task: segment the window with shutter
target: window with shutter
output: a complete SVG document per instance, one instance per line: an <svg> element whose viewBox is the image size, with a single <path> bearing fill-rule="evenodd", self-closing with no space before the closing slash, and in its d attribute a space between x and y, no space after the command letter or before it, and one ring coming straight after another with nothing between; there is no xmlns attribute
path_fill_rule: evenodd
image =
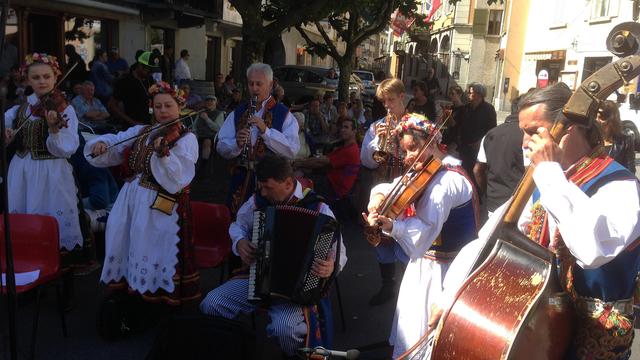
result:
<svg viewBox="0 0 640 360"><path fill-rule="evenodd" d="M486 35L488 22L489 13L488 9L475 9L474 15L473 26L473 35Z"/></svg>

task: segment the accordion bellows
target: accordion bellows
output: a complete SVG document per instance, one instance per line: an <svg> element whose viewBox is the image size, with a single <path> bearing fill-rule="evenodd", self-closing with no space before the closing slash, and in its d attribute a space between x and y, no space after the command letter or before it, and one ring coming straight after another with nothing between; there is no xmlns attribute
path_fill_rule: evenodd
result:
<svg viewBox="0 0 640 360"><path fill-rule="evenodd" d="M254 222L251 242L256 246L256 261L250 266L248 300L259 302L268 302L277 298L301 304L315 304L329 288L331 279L321 279L311 273L311 269L314 259L326 260L332 248L340 238L339 224L333 218L315 211L296 206L280 205L254 211Z"/></svg>

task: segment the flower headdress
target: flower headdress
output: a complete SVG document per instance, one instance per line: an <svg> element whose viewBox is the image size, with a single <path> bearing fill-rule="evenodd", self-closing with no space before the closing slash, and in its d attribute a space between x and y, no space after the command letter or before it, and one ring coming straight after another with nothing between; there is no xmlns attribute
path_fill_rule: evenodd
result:
<svg viewBox="0 0 640 360"><path fill-rule="evenodd" d="M148 91L150 98L150 106L155 95L160 94L168 94L172 96L176 101L179 105L183 105L186 101L183 91L176 88L165 82L161 81L149 87Z"/></svg>
<svg viewBox="0 0 640 360"><path fill-rule="evenodd" d="M52 69L57 78L61 73L60 67L55 56L44 53L36 53L25 55L25 61L21 66L19 70L21 78L26 78L28 69L32 65L37 63L40 64L44 64L49 65Z"/></svg>
<svg viewBox="0 0 640 360"><path fill-rule="evenodd" d="M421 114L415 113L410 113L403 116L399 124L400 131L405 131L409 129L417 130L422 132L429 137L435 138L435 142L439 145L442 139L442 135L438 128L436 124L432 122L425 116Z"/></svg>

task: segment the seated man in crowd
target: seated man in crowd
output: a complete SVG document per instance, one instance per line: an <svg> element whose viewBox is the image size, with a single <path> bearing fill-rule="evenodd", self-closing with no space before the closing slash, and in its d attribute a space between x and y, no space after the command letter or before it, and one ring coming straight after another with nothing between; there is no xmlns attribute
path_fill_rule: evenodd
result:
<svg viewBox="0 0 640 360"><path fill-rule="evenodd" d="M318 179L314 179L316 186L317 192L330 200L337 200L345 198L351 191L356 181L360 166L360 152L359 147L356 141L356 129L355 120L344 120L339 122L340 140L339 145L326 156L322 156L294 161L294 168L311 169L328 169L326 175Z"/></svg>
<svg viewBox="0 0 640 360"><path fill-rule="evenodd" d="M293 176L293 172L288 160L273 154L267 154L256 166L256 176L260 190L252 196L243 204L229 230L230 235L233 242L232 249L235 254L240 256L245 266L252 264L255 260L256 255L254 246L251 242L253 224L254 210L276 204L286 204L317 210L321 213L333 217L331 210L309 189L303 189L301 185ZM303 346L312 346L316 342L320 344L330 340L321 328L309 327L309 320L305 313L312 315L317 314L312 307L304 306L290 301L272 299L271 305L267 307L271 322L267 325L267 334L271 337L276 337L281 348L287 356L295 358L296 350ZM252 313L258 306L248 301L249 281L247 277L238 276L211 291L201 303L200 308L203 313L230 319L237 317L240 313ZM315 260L311 271L320 278L328 278L342 269L347 261L344 246L340 238L340 248L334 247L327 261ZM339 254L339 269L334 269L334 261L336 252ZM321 303L329 299L325 297ZM322 339L318 339L319 334Z"/></svg>
<svg viewBox="0 0 640 360"><path fill-rule="evenodd" d="M328 121L324 115L320 110L320 100L314 99L308 103L308 109L304 111L305 117L305 122L307 133L311 136L312 143L310 144L312 152L315 153L320 150L329 142L330 130Z"/></svg>
<svg viewBox="0 0 640 360"><path fill-rule="evenodd" d="M224 113L217 109L217 98L213 95L208 95L205 99L205 111L201 113L196 121L196 133L201 151L198 167L204 167L204 165L210 157L213 141L217 133L220 129L224 121Z"/></svg>
<svg viewBox="0 0 640 360"><path fill-rule="evenodd" d="M183 96L185 99L185 106L187 109L198 110L204 106L202 99L198 94L192 93L189 84L184 83L179 87L183 92Z"/></svg>
<svg viewBox="0 0 640 360"><path fill-rule="evenodd" d="M71 104L74 108L77 116L80 123L89 127L96 133L103 133L113 131L113 127L106 122L110 115L105 107L98 98L94 97L95 91L95 85L90 81L88 80L82 83L80 94L71 101Z"/></svg>

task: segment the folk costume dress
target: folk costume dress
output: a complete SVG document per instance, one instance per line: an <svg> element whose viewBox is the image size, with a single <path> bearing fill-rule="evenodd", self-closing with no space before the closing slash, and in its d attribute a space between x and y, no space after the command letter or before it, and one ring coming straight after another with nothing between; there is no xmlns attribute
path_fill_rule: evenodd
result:
<svg viewBox="0 0 640 360"><path fill-rule="evenodd" d="M31 94L25 103L13 107L5 112L5 128L19 129L24 122L29 121L14 137L18 148L10 164L8 171L8 204L10 213L22 213L54 216L58 222L61 249L70 251L84 244L79 222L77 190L72 167L68 160L76 151L79 145L79 140L77 128L78 122L75 111L72 106L67 106L61 115L66 116L67 127L61 128L57 134L49 133L46 119L32 115L33 108L38 102L37 95Z"/></svg>
<svg viewBox="0 0 640 360"><path fill-rule="evenodd" d="M195 175L195 166L198 156L198 144L195 134L186 131L170 148L169 155L160 158L152 148L152 141L158 135L154 132L116 146L98 157L89 160L93 166L105 167L123 164L128 170L130 176L122 188L112 209L106 226L105 243L105 260L100 281L116 287L128 287L132 291L140 293L145 300L154 301L160 300L174 306L183 301L199 299L199 276L193 264L193 244L190 236L188 186ZM87 155L96 143L101 141L110 145L138 134L149 127L140 125L116 134L103 135L88 142L83 150Z"/></svg>
<svg viewBox="0 0 640 360"><path fill-rule="evenodd" d="M318 346L331 347L332 327L331 316L327 317L323 312L330 311L329 298L325 296L318 305L306 306L287 301L274 301L267 309L271 320L267 327L267 334L271 337L276 337L282 350L289 355L294 355L297 349L303 346L313 347ZM249 281L246 275L241 275L230 280L212 291L205 297L200 306L201 311L206 314L231 319L242 313L249 313L255 310L257 306L247 300ZM253 227L254 210L268 205L266 199L256 193L240 208L236 220L229 229L234 254L238 255L237 246L238 242L243 239L250 240ZM303 189L300 183L296 181L296 187L287 204L297 206L311 197L316 197L310 189ZM329 216L334 217L332 212L326 204L317 201L307 202L306 207ZM342 270L347 260L346 252L342 239L340 239L339 262L339 267L338 271Z"/></svg>
<svg viewBox="0 0 640 360"><path fill-rule="evenodd" d="M392 231L386 234L392 237L407 255L409 259L400 287L394 320L389 341L394 347L393 358L398 358L421 340L427 329L431 306L442 292L442 284L450 263L461 247L476 238L477 210L476 201L472 184L461 168L460 161L447 155L442 162L444 166L434 176L425 189L423 194L413 207L394 221ZM371 194L388 194L400 178L396 178L393 183L379 184L372 189Z"/></svg>
<svg viewBox="0 0 640 360"><path fill-rule="evenodd" d="M637 180L629 171L609 157L599 148L592 154L583 158L564 172L557 162L544 162L537 164L533 176L537 188L529 201L529 211L524 211L517 225L531 240L547 247L555 253L559 261L558 271L561 283L574 302L576 311L575 334L566 359L629 359L634 334L633 299L637 287L636 278L640 264L640 221L640 188ZM501 207L480 231L480 239L472 242L463 249L453 263L445 282L445 290L439 302L440 308L448 309L491 230L500 219Z"/></svg>

